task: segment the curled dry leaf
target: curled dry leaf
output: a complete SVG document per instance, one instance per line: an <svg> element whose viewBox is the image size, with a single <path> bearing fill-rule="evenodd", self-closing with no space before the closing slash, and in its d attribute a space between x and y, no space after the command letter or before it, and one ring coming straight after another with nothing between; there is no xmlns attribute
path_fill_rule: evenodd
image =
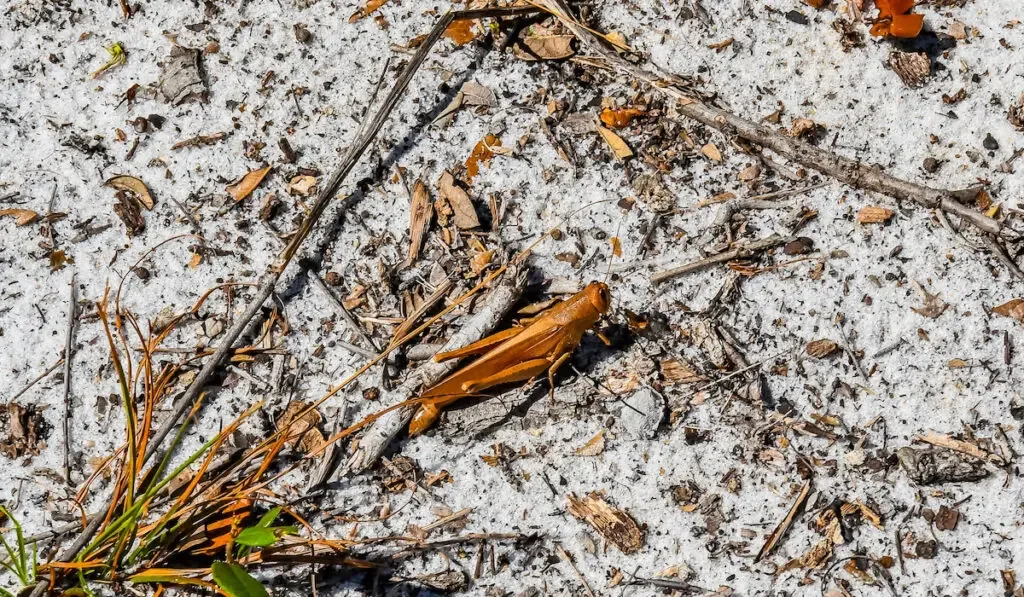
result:
<svg viewBox="0 0 1024 597"><path fill-rule="evenodd" d="M604 431L601 430L585 444L574 452L579 456L597 456L604 452L605 448L605 440Z"/></svg>
<svg viewBox="0 0 1024 597"><path fill-rule="evenodd" d="M130 192L147 210L152 210L155 205L154 199L146 185L139 179L135 177L124 175L120 175L108 179L104 184L115 189Z"/></svg>
<svg viewBox="0 0 1024 597"><path fill-rule="evenodd" d="M477 83L471 81L464 84L461 90L463 104L469 106L495 106L497 103L496 97L493 91L486 87Z"/></svg>
<svg viewBox="0 0 1024 597"><path fill-rule="evenodd" d="M634 553L644 545L644 534L633 518L627 513L610 505L598 493L592 493L582 498L578 498L573 494L569 494L567 508L570 514L592 526L603 538L626 554Z"/></svg>
<svg viewBox="0 0 1024 597"><path fill-rule="evenodd" d="M598 125L597 130L610 148L617 159L621 161L632 156L634 154L623 139L609 129Z"/></svg>
<svg viewBox="0 0 1024 597"><path fill-rule="evenodd" d="M866 206L859 211L856 216L856 221L863 224L885 223L894 216L894 211L886 208L875 206Z"/></svg>
<svg viewBox="0 0 1024 597"><path fill-rule="evenodd" d="M376 11L390 0L368 0L365 5L352 14L349 19L349 23L353 23L371 14Z"/></svg>
<svg viewBox="0 0 1024 597"><path fill-rule="evenodd" d="M693 383L707 379L699 373L693 366L693 365L684 359L676 359L675 358L662 360L659 365L664 384L667 386Z"/></svg>
<svg viewBox="0 0 1024 597"><path fill-rule="evenodd" d="M496 153L495 149L501 147L501 139L492 134L488 133L485 138L478 142L471 153L465 164L466 168L466 182L471 183L473 178L479 173L481 162L485 165L489 165L490 161Z"/></svg>
<svg viewBox="0 0 1024 597"><path fill-rule="evenodd" d="M1024 324L1024 299L1013 299L999 306L993 307L992 311L998 315L1015 319L1020 323Z"/></svg>
<svg viewBox="0 0 1024 597"><path fill-rule="evenodd" d="M27 209L9 208L0 210L0 217L8 216L15 218L15 226L25 226L35 221L40 216L37 212Z"/></svg>
<svg viewBox="0 0 1024 597"><path fill-rule="evenodd" d="M633 120L646 114L645 109L635 108L625 108L613 109L607 108L601 111L600 116L601 123L610 128L623 128L629 125Z"/></svg>
<svg viewBox="0 0 1024 597"><path fill-rule="evenodd" d="M293 446L297 444L304 453L310 453L318 449L325 441L323 436L317 427L323 419L315 408L309 408L310 404L300 400L296 400L289 403L274 423L279 430L287 430L286 433L292 438L287 442Z"/></svg>
<svg viewBox="0 0 1024 597"><path fill-rule="evenodd" d="M236 182L226 187L226 191L236 202L241 201L250 195L259 185L270 171L273 166L268 166L263 168L251 171L246 174Z"/></svg>
<svg viewBox="0 0 1024 597"><path fill-rule="evenodd" d="M526 37L521 40L521 45L517 45L514 53L518 58L529 61L540 60L555 60L568 58L575 53L572 47L573 35L562 34L554 35L534 35Z"/></svg>
<svg viewBox="0 0 1024 597"><path fill-rule="evenodd" d="M453 211L456 226L461 229L472 229L480 226L480 222L468 193L461 186L457 185L451 173L445 170L439 181L439 194L447 203Z"/></svg>
<svg viewBox="0 0 1024 597"><path fill-rule="evenodd" d="M834 353L838 348L837 343L829 339L819 339L808 343L806 347L806 351L809 356L820 359L824 358Z"/></svg>

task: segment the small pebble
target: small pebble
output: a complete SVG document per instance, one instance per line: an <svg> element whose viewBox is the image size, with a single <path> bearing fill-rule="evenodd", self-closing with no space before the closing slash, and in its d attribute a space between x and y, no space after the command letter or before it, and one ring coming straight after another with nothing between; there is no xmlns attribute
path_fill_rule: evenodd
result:
<svg viewBox="0 0 1024 597"><path fill-rule="evenodd" d="M799 237L784 246L784 253L791 256L796 255L800 255L810 253L813 249L813 240L806 237Z"/></svg>
<svg viewBox="0 0 1024 597"><path fill-rule="evenodd" d="M924 170L929 173L934 173L940 168L941 162L933 157L929 157L924 160L923 165Z"/></svg>
<svg viewBox="0 0 1024 597"><path fill-rule="evenodd" d="M294 33L296 40L302 43L307 43L312 39L312 35L309 31L304 25L300 24L294 24Z"/></svg>
<svg viewBox="0 0 1024 597"><path fill-rule="evenodd" d="M324 277L326 283L330 286L340 286L342 283L342 279L341 275L334 271L328 271Z"/></svg>
<svg viewBox="0 0 1024 597"><path fill-rule="evenodd" d="M995 138L991 134L987 134L983 142L983 145L985 149L993 151L999 149L999 145Z"/></svg>
<svg viewBox="0 0 1024 597"><path fill-rule="evenodd" d="M135 274L139 279L143 281L147 281L151 276L151 272L145 267L140 266L133 269Z"/></svg>

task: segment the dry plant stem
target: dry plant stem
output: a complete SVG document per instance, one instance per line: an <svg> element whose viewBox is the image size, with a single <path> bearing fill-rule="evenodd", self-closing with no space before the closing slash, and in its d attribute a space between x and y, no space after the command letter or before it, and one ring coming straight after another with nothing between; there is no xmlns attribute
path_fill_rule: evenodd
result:
<svg viewBox="0 0 1024 597"><path fill-rule="evenodd" d="M6 402L7 404L15 402L19 398L29 390L36 384L47 376L63 364L64 359L62 358L49 367L42 373L31 381L24 387L15 394Z"/></svg>
<svg viewBox="0 0 1024 597"><path fill-rule="evenodd" d="M573 17L566 0L543 0L548 10L591 50L603 57L612 67L648 85L677 102L676 108L681 115L728 134L733 134L767 148L788 159L858 188L891 196L900 199L913 201L924 207L942 210L966 219L981 232L1001 236L1005 230L1000 223L960 203L953 191L932 188L896 178L883 172L880 168L849 159L771 130L725 110L712 106L689 94L675 83L677 78L629 62L592 32L579 24Z"/></svg>
<svg viewBox="0 0 1024 597"><path fill-rule="evenodd" d="M63 397L64 401L63 432L64 447L63 456L63 468L64 478L67 483L71 484L70 445L71 395L70 396L72 349L74 328L76 311L77 291L75 286L76 274L72 272L70 283L68 317L67 322L64 355L64 368Z"/></svg>
<svg viewBox="0 0 1024 597"><path fill-rule="evenodd" d="M652 283L659 283L686 274L705 269L714 265L740 258L748 257L762 251L790 242L793 238L774 234L766 238L743 244L735 248L710 257L668 269L655 272L651 277Z"/></svg>
<svg viewBox="0 0 1024 597"><path fill-rule="evenodd" d="M446 342L441 351L458 348L479 340L492 331L508 313L521 295L525 280L519 271L510 267L488 296L483 308L468 319L463 327ZM391 411L375 421L360 439L359 446L339 472L345 475L365 470L379 458L393 439L407 426L419 405L413 405ZM394 392L390 403L396 404L414 397L422 387L434 385L456 367L457 361L451 360L441 363L430 361L422 366Z"/></svg>

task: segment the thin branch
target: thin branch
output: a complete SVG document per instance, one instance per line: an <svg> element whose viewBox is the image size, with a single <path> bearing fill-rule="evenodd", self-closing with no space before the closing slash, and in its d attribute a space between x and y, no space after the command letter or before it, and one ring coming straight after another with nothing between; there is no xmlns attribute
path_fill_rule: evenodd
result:
<svg viewBox="0 0 1024 597"><path fill-rule="evenodd" d="M42 373L31 381L8 400L7 403L14 403L18 398L24 394L40 381L46 377L64 363L64 358L61 358Z"/></svg>
<svg viewBox="0 0 1024 597"><path fill-rule="evenodd" d="M64 359L63 402L64 402L63 431L64 448L63 455L63 466L64 478L67 483L71 484L70 443L70 422L72 415L71 411L72 403L70 392L71 386L71 369L74 329L77 303L76 274L72 271L70 284L68 313L65 342Z"/></svg>
<svg viewBox="0 0 1024 597"><path fill-rule="evenodd" d="M790 242L793 238L774 234L768 237L739 245L735 248L710 257L656 272L651 277L652 283L660 283L675 277L701 270L717 264L751 256L765 250Z"/></svg>

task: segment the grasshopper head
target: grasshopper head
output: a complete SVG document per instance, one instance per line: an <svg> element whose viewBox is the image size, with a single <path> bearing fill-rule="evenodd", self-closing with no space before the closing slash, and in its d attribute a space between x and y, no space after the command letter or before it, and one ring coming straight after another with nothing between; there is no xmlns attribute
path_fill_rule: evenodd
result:
<svg viewBox="0 0 1024 597"><path fill-rule="evenodd" d="M584 289L589 300L596 310L602 314L607 313L611 306L611 299L609 289L606 283L599 282L592 282Z"/></svg>

